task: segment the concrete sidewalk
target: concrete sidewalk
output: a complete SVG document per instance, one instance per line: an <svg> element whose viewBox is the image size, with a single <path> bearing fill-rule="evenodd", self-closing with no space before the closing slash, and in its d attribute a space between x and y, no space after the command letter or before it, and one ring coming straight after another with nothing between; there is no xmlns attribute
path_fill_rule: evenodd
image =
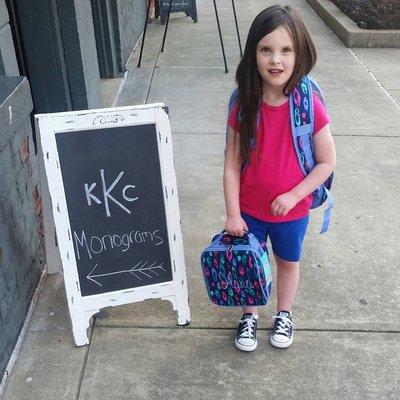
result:
<svg viewBox="0 0 400 400"><path fill-rule="evenodd" d="M208 302L201 275L199 255L214 233L221 229L225 221L222 176L227 99L234 86L234 73L240 58L230 0L218 0L229 70L225 75L212 0L197 0L199 22L195 24L183 14L174 14L171 18L164 54L159 52L164 28L157 22L150 25L141 69L136 68L138 52L131 59L126 83L117 105L164 102L170 107L192 320L189 328L176 327L176 317L169 302L149 301L105 310L94 320L91 344L83 348L74 348L61 274L47 278L4 396L4 400L69 399L113 399L168 400L217 398L224 399L372 399L400 399L400 321L400 271L397 267L400 237L400 158L400 49L347 49L325 25L303 0L288 0L304 17L317 47L319 58L313 74L320 83L326 95L338 154L338 162L333 193L336 201L331 230L324 237L318 234L323 211L313 211L302 263L299 291L294 309L295 339L291 348L281 351L270 346L268 341L275 301L260 311L259 348L249 355L234 348L234 335L240 311L217 308ZM249 0L236 2L243 46L248 29L255 15L274 1Z"/></svg>

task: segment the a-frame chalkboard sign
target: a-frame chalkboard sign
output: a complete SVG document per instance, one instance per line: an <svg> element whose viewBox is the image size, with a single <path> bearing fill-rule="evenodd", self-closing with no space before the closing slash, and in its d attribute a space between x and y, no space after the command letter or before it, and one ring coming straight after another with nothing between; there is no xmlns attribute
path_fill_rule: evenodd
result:
<svg viewBox="0 0 400 400"><path fill-rule="evenodd" d="M75 342L79 346L88 343L87 330L91 317L104 307L121 305L152 298L159 298L171 301L178 314L178 325L187 325L190 321L190 314L180 221L180 216L169 118L164 104L153 104L118 108L35 115L36 122L51 201Z"/></svg>

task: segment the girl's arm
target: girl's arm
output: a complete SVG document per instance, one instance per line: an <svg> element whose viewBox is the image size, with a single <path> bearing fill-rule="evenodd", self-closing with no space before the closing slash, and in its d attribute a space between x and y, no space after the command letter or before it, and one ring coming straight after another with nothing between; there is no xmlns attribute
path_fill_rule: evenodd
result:
<svg viewBox="0 0 400 400"><path fill-rule="evenodd" d="M239 200L240 186L241 168L240 153L239 134L228 126L228 132L226 149L225 154L224 174L223 181L227 218L225 228L225 229L229 234L237 236L243 236L244 232L248 230L248 228L240 213L240 207Z"/></svg>
<svg viewBox="0 0 400 400"><path fill-rule="evenodd" d="M328 124L313 136L313 141L316 159L316 164L308 176L290 191L279 196L271 203L271 211L273 215L282 216L286 216L289 211L300 201L313 192L317 188L330 176L334 169L336 164L336 158L335 147L331 133Z"/></svg>

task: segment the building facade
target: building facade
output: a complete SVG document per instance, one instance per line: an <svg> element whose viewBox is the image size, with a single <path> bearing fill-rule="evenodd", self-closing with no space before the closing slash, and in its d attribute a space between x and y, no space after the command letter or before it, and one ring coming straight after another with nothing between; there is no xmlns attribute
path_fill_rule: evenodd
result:
<svg viewBox="0 0 400 400"><path fill-rule="evenodd" d="M8 362L20 333L33 296L46 262L39 173L38 167L36 135L32 123L34 113L46 113L102 107L101 80L121 76L124 72L127 61L143 31L146 12L146 0L0 0L0 207L0 378L5 373Z"/></svg>

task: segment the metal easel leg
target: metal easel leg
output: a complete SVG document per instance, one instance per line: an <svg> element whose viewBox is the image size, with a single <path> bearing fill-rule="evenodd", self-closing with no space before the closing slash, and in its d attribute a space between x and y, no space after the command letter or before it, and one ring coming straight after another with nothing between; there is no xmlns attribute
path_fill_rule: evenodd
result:
<svg viewBox="0 0 400 400"><path fill-rule="evenodd" d="M140 54L138 63L137 68L141 67L141 62L144 45L144 44L146 33L148 22L149 15L150 9L150 1L148 1L148 5L147 8L145 25L143 35L141 46Z"/></svg>
<svg viewBox="0 0 400 400"><path fill-rule="evenodd" d="M164 47L166 38L167 32L169 21L171 11L172 3L173 0L170 0L168 12L166 23L163 39L161 51L162 52L164 51Z"/></svg>
<svg viewBox="0 0 400 400"><path fill-rule="evenodd" d="M217 7L216 2L216 0L213 0L214 7L217 23L219 34L221 45L223 56L225 68L225 73L228 73L228 69L227 66L225 53L222 36L219 20Z"/></svg>
<svg viewBox="0 0 400 400"><path fill-rule="evenodd" d="M232 5L234 16L236 29L238 41L240 52L240 56L242 59L243 55L241 43L239 31L236 12L234 1L235 0L230 0L232 1Z"/></svg>

